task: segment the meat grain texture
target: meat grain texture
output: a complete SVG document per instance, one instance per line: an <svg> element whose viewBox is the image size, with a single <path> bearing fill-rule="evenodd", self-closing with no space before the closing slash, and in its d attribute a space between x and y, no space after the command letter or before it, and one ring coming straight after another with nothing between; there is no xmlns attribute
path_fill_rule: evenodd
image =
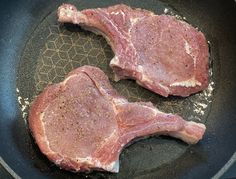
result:
<svg viewBox="0 0 236 179"><path fill-rule="evenodd" d="M102 170L113 172L119 172L119 155L126 144L133 140L133 139L153 134L168 135L178 138L190 144L195 144L203 137L205 130L205 125L198 123L186 121L177 115L164 113L155 108L152 103L137 102L131 103L117 93L111 86L107 77L99 68L88 66L84 66L71 71L65 78L63 82L46 87L43 91L33 102L30 109L28 122L33 135L42 153L46 155L50 160L60 167L64 169L77 172L79 171Z"/></svg>
<svg viewBox="0 0 236 179"><path fill-rule="evenodd" d="M64 22L78 24L84 28L99 34L103 35L111 46L115 54L114 58L111 60L110 65L116 75L116 80L128 78L135 79L138 84L154 92L166 97L169 95L187 96L205 89L208 85L208 62L209 56L208 45L204 35L186 22L178 20L174 17L166 15L155 15L153 12L141 9L134 9L123 4L112 6L105 8L87 9L79 11L72 4L64 4L58 8L58 22Z"/></svg>

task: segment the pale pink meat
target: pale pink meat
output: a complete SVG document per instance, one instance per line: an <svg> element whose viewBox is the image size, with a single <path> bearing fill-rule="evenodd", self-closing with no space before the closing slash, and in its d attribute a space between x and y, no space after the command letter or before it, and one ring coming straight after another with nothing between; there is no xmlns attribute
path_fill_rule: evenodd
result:
<svg viewBox="0 0 236 179"><path fill-rule="evenodd" d="M74 171L106 170L112 172L119 172L119 155L124 146L134 139L152 134L169 135L180 139L190 144L195 144L203 137L205 130L205 125L198 123L186 121L177 115L163 113L156 108L150 103L139 102L131 103L117 93L111 86L107 77L99 68L88 66L83 66L74 70L67 75L63 82L49 86L43 90L43 91L33 102L30 109L28 123L34 137L42 153L46 155L50 160L63 169Z"/></svg>
<svg viewBox="0 0 236 179"><path fill-rule="evenodd" d="M178 20L174 17L166 15L156 15L152 12L141 9L134 9L122 4L111 6L106 8L86 9L79 12L74 5L64 4L58 8L58 22L64 22L78 24L84 28L99 34L103 35L111 46L115 54L114 58L111 60L110 65L116 75L116 80L128 78L135 79L138 84L150 90L163 96L174 95L183 96L187 96L205 89L208 85L209 80L208 69L208 60L209 56L208 45L204 35L186 22Z"/></svg>

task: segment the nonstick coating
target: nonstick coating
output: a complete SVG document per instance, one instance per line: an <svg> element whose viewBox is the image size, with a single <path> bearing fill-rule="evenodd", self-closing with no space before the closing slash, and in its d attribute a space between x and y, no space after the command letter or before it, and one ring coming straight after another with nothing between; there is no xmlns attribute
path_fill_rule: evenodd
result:
<svg viewBox="0 0 236 179"><path fill-rule="evenodd" d="M79 9L87 8L102 7L122 2L132 6L145 8L159 13L163 7L167 7L183 17L186 17L187 21L202 30L210 42L214 82L215 82L214 91L211 105L206 113L202 122L206 122L207 130L203 140L198 144L190 147L174 139L163 137L154 137L139 141L125 149L121 155L121 170L119 174L111 174L104 172L94 172L90 174L75 174L61 170L46 159L40 152L30 134L26 124L22 117L21 109L19 103L19 95L31 98L42 89L36 85L33 85L38 62L43 40L47 38L42 34L38 42L30 43L35 36L40 37L37 33L41 27L43 32L45 30L43 24L50 18L57 8L62 2L34 1L18 1L14 2L8 1L1 4L1 25L0 32L1 36L0 63L0 92L1 96L0 103L0 111L1 115L0 122L0 155L11 168L22 178L32 177L37 178L74 178L78 177L101 178L125 178L129 177L144 178L158 178L156 177L175 178L183 177L188 178L211 177L229 160L230 156L235 152L236 144L234 137L236 133L235 91L236 87L234 78L236 75L235 64L236 66L236 57L235 53L236 49L236 3L233 1L195 1L147 1L105 1L77 1L76 3ZM66 26L67 30L76 31L79 33L84 33L94 39L103 39L90 33L85 32L74 26ZM112 58L112 53L108 47L100 47L108 51L107 59ZM184 99L178 98L174 98L177 104ZM15 91L19 88L22 95ZM157 96L158 100L167 100ZM119 92L119 86L114 86ZM171 105L174 99L170 97ZM189 98L195 99L193 95ZM131 99L129 100L138 100L137 98ZM23 99L26 101L33 99ZM127 82L134 85L133 82Z"/></svg>

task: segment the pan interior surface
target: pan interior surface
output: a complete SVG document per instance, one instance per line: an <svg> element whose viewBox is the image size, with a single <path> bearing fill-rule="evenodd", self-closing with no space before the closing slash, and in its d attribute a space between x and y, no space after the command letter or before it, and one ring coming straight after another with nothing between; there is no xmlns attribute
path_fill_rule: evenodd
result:
<svg viewBox="0 0 236 179"><path fill-rule="evenodd" d="M168 0L164 2L151 0L147 2L140 0L122 2L133 7L137 7L147 9L159 14L167 13L181 19L185 20L204 33L210 45L210 83L208 88L202 92L186 98L174 97L164 98L141 87L132 80L122 80L118 82L113 82L113 72L108 65L114 54L104 38L82 29L78 26L70 24L58 24L56 17L56 8L63 2L59 1L49 6L47 2L29 3L16 3L15 6L31 10L21 11L21 15L28 13L33 16L30 22L26 27L24 38L18 45L22 47L15 59L18 63L15 76L10 70L0 75L7 75L8 79L15 79L16 83L11 84L1 79L1 84L14 86L14 91L12 95L17 97L16 101L20 111L11 111L11 106L6 103L4 109L9 115L4 114L0 120L0 133L1 141L5 141L0 149L1 156L16 173L22 177L31 175L35 178L149 178L161 177L166 178L177 178L182 177L191 178L199 176L211 177L222 167L236 149L236 145L232 137L235 133L234 104L230 99L236 99L234 91L236 90L235 84L231 82L236 74L232 71L233 61L233 49L236 43L234 39L233 17L223 11L233 14L232 4L209 1L196 3L191 1L179 2ZM158 108L164 112L169 112L179 114L187 120L192 120L206 124L207 130L203 140L197 145L189 146L178 140L169 137L155 136L134 143L123 150L120 157L120 173L114 174L103 172L81 173L77 174L62 170L49 161L40 151L30 133L27 123L28 112L30 104L37 95L49 84L60 82L69 71L83 65L92 65L101 68L109 78L113 87L130 101L150 101ZM102 7L120 3L119 1L70 1L80 9ZM7 58L4 63L4 68L8 68ZM4 99L13 98L6 96L9 94L5 93ZM206 7L214 4L210 10ZM13 48L11 43L8 48ZM228 17L229 21L223 21ZM14 30L8 32L14 34Z"/></svg>
<svg viewBox="0 0 236 179"><path fill-rule="evenodd" d="M132 80L122 80L118 82L113 82L113 73L108 64L114 55L110 47L102 36L98 36L90 32L83 30L78 26L70 24L58 24L56 16L56 10L47 16L38 26L32 35L25 47L21 60L22 64L19 69L19 77L17 83L17 88L18 98L23 114L23 118L26 122L30 104L36 95L40 93L47 85L63 81L65 75L73 69L85 65L90 65L99 67L107 74L114 88L131 101L150 101L161 110L165 112L176 113L182 116L186 119L204 123L210 110L213 94L214 83L212 73L212 65L210 70L211 78L209 87L204 91L186 98L174 97L165 98L151 92L139 86ZM121 156L121 166L119 176L125 176L129 175L136 176L147 173L161 166L177 159L185 152L189 146L180 141L166 137L161 137L155 136L155 137L140 141L133 145L126 148ZM170 7L158 2L154 13L160 14L165 12L175 16L180 19L184 18ZM30 79L25 79L25 74L31 73ZM30 69L30 72L26 71Z"/></svg>

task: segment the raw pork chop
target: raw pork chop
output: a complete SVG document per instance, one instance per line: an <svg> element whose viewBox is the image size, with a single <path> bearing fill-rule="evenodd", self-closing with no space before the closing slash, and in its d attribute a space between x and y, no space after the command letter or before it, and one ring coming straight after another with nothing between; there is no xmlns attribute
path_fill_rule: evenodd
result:
<svg viewBox="0 0 236 179"><path fill-rule="evenodd" d="M110 65L116 74L117 80L127 78L135 79L137 83L146 88L163 96L173 95L184 96L188 96L193 93L199 92L208 86L208 59L209 55L207 42L203 34L184 21L178 20L174 17L166 15L156 15L152 12L141 9L133 9L128 6L121 4L105 8L89 9L78 11L75 6L68 4L64 4L58 8L58 18L59 22L67 22L81 25L84 28L103 35L111 46L115 54L114 58L111 60Z"/></svg>
<svg viewBox="0 0 236 179"><path fill-rule="evenodd" d="M163 113L153 106L150 102L146 103L142 102L130 103L116 92L109 83L107 76L98 68L89 66L84 66L76 69L69 73L63 82L49 86L35 99L31 107L29 117L29 125L33 135L40 149L49 159L62 168L74 171L87 171L92 169L101 170L105 170L113 172L118 172L119 168L119 155L123 147L128 143L135 138L153 134L159 134L172 136L180 139L190 144L195 144L201 139L205 131L205 125L193 122L188 122L176 115Z"/></svg>

